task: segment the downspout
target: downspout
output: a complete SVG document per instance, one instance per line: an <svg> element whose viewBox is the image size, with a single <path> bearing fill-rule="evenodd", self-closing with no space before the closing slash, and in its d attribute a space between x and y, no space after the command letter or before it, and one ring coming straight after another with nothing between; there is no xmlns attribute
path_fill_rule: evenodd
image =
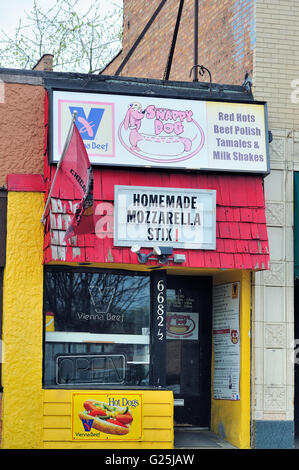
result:
<svg viewBox="0 0 299 470"><path fill-rule="evenodd" d="M2 334L3 302L3 273L5 265L6 259L6 247L7 225L7 190L3 188L0 188L0 344L1 348L0 353L0 394L3 390L2 383L2 364L3 360L2 355L3 351L2 338Z"/></svg>
<svg viewBox="0 0 299 470"><path fill-rule="evenodd" d="M194 0L194 46L193 75L193 82L197 82L198 80L197 72L198 60L198 0Z"/></svg>

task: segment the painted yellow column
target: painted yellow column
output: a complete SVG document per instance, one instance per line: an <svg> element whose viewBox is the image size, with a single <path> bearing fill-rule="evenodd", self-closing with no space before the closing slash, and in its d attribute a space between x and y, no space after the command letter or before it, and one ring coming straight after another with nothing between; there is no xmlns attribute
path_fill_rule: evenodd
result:
<svg viewBox="0 0 299 470"><path fill-rule="evenodd" d="M233 282L240 281L240 401L218 400L213 400L213 384L212 388L211 425L211 431L222 436L232 444L239 448L244 449L250 448L250 389L251 363L250 359L251 353L250 330L251 326L251 273L248 271L228 271L220 273L214 277L214 284L228 283ZM212 385L213 383L213 359L212 361Z"/></svg>
<svg viewBox="0 0 299 470"><path fill-rule="evenodd" d="M2 368L2 381L4 389L3 398L3 425L2 448L9 449L19 449L42 448L43 397L42 386L42 352L43 268L42 262L43 250L43 227L40 221L44 205L44 194L29 192L8 192L7 221L7 259L4 274L3 323L3 338L5 349L5 361Z"/></svg>

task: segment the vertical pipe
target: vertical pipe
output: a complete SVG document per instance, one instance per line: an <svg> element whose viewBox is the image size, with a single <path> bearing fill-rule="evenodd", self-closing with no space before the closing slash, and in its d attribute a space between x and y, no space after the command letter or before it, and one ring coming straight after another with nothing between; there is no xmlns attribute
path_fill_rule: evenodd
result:
<svg viewBox="0 0 299 470"><path fill-rule="evenodd" d="M194 0L194 60L193 77L193 81L196 82L198 81L197 75L198 71L197 72L198 58L198 0Z"/></svg>

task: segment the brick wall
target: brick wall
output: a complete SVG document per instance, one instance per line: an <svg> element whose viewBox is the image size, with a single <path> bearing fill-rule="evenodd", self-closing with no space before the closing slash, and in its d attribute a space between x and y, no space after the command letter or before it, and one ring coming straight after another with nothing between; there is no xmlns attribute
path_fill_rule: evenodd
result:
<svg viewBox="0 0 299 470"><path fill-rule="evenodd" d="M257 448L287 448L293 446L292 423L294 416L294 365L290 359L293 352L291 346L294 335L294 321L293 210L293 170L299 171L299 104L292 101L291 94L296 90L292 88L292 82L299 79L298 67L299 53L298 43L299 33L299 2L295 0L256 0L256 41L253 80L253 91L255 99L267 101L268 106L269 126L274 138L270 146L271 172L265 179L266 215L270 249L271 270L255 274L255 306L253 310L252 333L254 363L253 368L252 394L255 398L251 417L255 422L253 440ZM290 431L282 430L282 426L289 426ZM275 363L275 368L270 366Z"/></svg>
<svg viewBox="0 0 299 470"><path fill-rule="evenodd" d="M253 53L255 45L255 0L202 0L199 4L199 30L198 39L199 63L205 65L212 74L213 82L232 84L242 84L246 69L252 75L253 61ZM167 0L166 4L124 68L121 75L162 79L166 65L177 15L179 0ZM193 57L194 39L193 35L194 13L194 0L185 0L170 77L171 80L190 81L189 73L193 63ZM159 4L161 0L143 1L141 9L140 3L133 0L124 0L124 29L123 52L105 69L104 74L114 74L123 59ZM208 77L200 77L200 81L207 81Z"/></svg>
<svg viewBox="0 0 299 470"><path fill-rule="evenodd" d="M7 174L12 173L37 174L43 172L44 150L44 88L41 86L34 86L25 84L13 83L1 83L4 88L3 95L3 99L0 105L1 112L0 117L1 136L0 145L0 186L5 185L6 183Z"/></svg>
<svg viewBox="0 0 299 470"><path fill-rule="evenodd" d="M298 80L297 89L299 91L299 71L298 67L299 57L299 49L298 45L299 31L299 0L257 0L256 9L256 30L257 34L256 43L256 50L254 68L254 95L256 99L261 99L268 102L268 109L270 124L273 128L287 127L291 130L299 126L299 103L292 102L290 94L296 90L292 86L293 80ZM297 93L297 101L299 98L299 93Z"/></svg>

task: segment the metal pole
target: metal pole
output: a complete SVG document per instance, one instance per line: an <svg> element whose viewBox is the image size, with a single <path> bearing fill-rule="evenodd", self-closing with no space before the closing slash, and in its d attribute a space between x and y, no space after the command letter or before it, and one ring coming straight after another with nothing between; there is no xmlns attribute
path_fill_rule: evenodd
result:
<svg viewBox="0 0 299 470"><path fill-rule="evenodd" d="M153 15L148 22L139 36L136 40L124 59L123 60L120 65L116 71L114 75L118 76L130 58L141 41L162 9L164 5L165 5L167 0L161 0L161 1L158 7L155 11Z"/></svg>
<svg viewBox="0 0 299 470"><path fill-rule="evenodd" d="M197 75L198 55L198 0L194 0L194 60L193 77L193 81L196 82L198 81Z"/></svg>
<svg viewBox="0 0 299 470"><path fill-rule="evenodd" d="M180 0L180 2L178 10L177 18L175 27L172 41L169 55L166 68L164 74L163 80L169 80L170 72L174 53L177 37L180 23L184 4L184 0Z"/></svg>
<svg viewBox="0 0 299 470"><path fill-rule="evenodd" d="M51 196L52 192L58 172L59 169L68 147L72 136L74 126L77 114L77 110L76 112L75 110L72 116L72 120L70 126L61 156L59 162L58 162L56 170L50 190L48 196L46 203L41 220L41 224L45 222L45 214L50 201Z"/></svg>

